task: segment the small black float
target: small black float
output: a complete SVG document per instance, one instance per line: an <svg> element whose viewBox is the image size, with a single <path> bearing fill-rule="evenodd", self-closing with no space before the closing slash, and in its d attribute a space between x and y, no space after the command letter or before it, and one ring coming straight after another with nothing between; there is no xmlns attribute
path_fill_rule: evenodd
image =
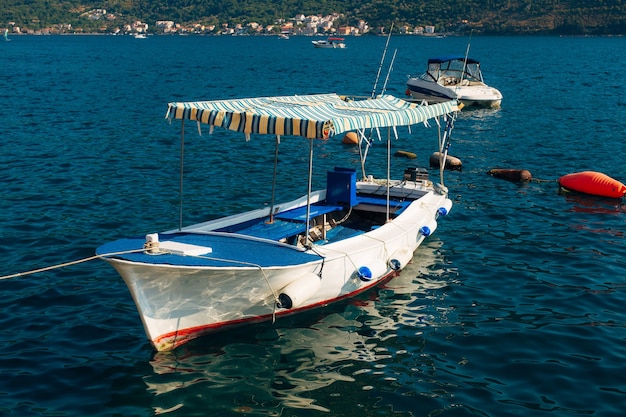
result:
<svg viewBox="0 0 626 417"><path fill-rule="evenodd" d="M532 175L530 171L523 169L514 169L496 168L488 171L488 174L494 177L511 181L520 182L526 182L532 180Z"/></svg>
<svg viewBox="0 0 626 417"><path fill-rule="evenodd" d="M462 166L462 163L460 159L450 155L446 155L444 165L444 169L453 170L461 170ZM442 160L443 156L441 152L434 152L430 157L430 167L439 168Z"/></svg>

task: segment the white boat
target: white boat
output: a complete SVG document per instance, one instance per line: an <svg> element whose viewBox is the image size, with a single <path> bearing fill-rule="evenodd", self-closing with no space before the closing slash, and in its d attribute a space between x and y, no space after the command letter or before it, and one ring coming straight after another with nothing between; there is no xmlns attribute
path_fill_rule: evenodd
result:
<svg viewBox="0 0 626 417"><path fill-rule="evenodd" d="M270 320L315 308L356 295L390 279L405 267L422 241L436 230L438 217L448 214L452 205L446 186L431 182L425 169L408 168L401 179L376 179L364 172L369 143L365 129L387 129L387 172L391 164L391 134L398 127L433 121L440 129L437 133L439 150L445 155L458 106L455 101L429 105L411 103L388 95L366 100L351 100L335 94L272 97L177 103L169 103L167 118L182 121L181 150L184 149L185 121L197 122L198 128L207 124L211 132L217 127L243 133L248 141L253 134L274 137L277 159L280 140L302 140L304 154L308 154L309 172L301 180L307 194L286 203L274 204L275 180L268 201L273 202L267 207L183 227L182 202L178 229L114 241L97 248L97 255L111 264L124 279L135 302L149 340L157 351L167 351L199 336L240 325ZM314 139L327 140L356 129L361 138L360 180L353 168L335 168L328 172L324 189L313 190ZM181 154L181 197L183 167ZM439 174L443 183L443 168Z"/></svg>
<svg viewBox="0 0 626 417"><path fill-rule="evenodd" d="M434 103L456 99L466 107L476 107L499 108L503 97L500 91L487 85L484 80L479 61L459 55L433 58L428 60L428 68L423 74L417 77L409 77L406 94L416 101L423 101Z"/></svg>
<svg viewBox="0 0 626 417"><path fill-rule="evenodd" d="M11 40L8 37L8 30L9 29L5 28L4 33L4 41L8 41L7 42Z"/></svg>
<svg viewBox="0 0 626 417"><path fill-rule="evenodd" d="M344 42L345 38L335 37L330 37L325 40L316 40L311 42L315 48L335 48L339 49L346 48L346 44Z"/></svg>
<svg viewBox="0 0 626 417"><path fill-rule="evenodd" d="M137 33L133 35L135 39L147 39L147 35L144 33Z"/></svg>

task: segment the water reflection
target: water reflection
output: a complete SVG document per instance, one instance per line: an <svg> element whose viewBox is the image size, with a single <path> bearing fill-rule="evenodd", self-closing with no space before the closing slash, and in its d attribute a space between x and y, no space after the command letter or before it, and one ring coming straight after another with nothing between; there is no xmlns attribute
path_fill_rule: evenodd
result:
<svg viewBox="0 0 626 417"><path fill-rule="evenodd" d="M565 192L564 194L567 203L572 205L569 209L571 212L575 212L599 214L616 214L626 212L626 205L623 205L622 199L609 198L582 194L570 193Z"/></svg>
<svg viewBox="0 0 626 417"><path fill-rule="evenodd" d="M156 353L151 361L154 372L144 378L148 391L154 395L153 407L155 414L180 415L231 415L239 413L247 415L281 415L289 409L307 413L326 412L355 414L355 401L373 388L377 381L393 383L409 378L421 366L432 367L433 360L421 352L424 329L445 324L447 312L443 302L447 274L440 250L441 242L433 239L420 249L413 261L401 274L383 287L346 303L331 306L323 312L313 312L271 324L261 324L197 340L170 353ZM395 369L404 361L403 370ZM402 342L411 337L411 344Z"/></svg>

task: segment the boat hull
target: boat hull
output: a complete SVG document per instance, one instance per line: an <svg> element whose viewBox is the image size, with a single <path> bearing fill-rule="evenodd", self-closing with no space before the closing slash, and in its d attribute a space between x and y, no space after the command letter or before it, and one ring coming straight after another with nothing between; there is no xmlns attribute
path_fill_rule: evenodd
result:
<svg viewBox="0 0 626 417"><path fill-rule="evenodd" d="M410 95L415 101L425 101L429 103L436 103L456 99L458 98L456 93L452 90L436 83L423 80L416 78L412 78L407 81L407 95Z"/></svg>
<svg viewBox="0 0 626 417"><path fill-rule="evenodd" d="M437 217L448 212L452 204L445 192L395 189L395 194L413 195L419 198L407 205L395 218L375 229L343 239L316 244L306 249L243 235L206 231L206 224L194 232L188 227L185 232L160 234L163 241L174 241L191 246L211 249L205 254L186 256L171 253L156 255L141 250L144 241L140 238L117 241L99 248L98 253L115 268L123 278L134 300L149 340L157 351L170 350L200 336L247 324L265 321L323 306L350 297L374 287L396 275L410 260L422 241L437 228ZM354 210L372 210L373 204L366 201L356 206ZM380 187L376 184L362 184L373 196ZM135 251L127 255L108 256L108 254ZM289 295L294 305L285 304L285 295ZM249 244L262 253L253 254Z"/></svg>
<svg viewBox="0 0 626 417"><path fill-rule="evenodd" d="M412 99L420 102L425 101L429 103L438 103L447 101L452 99L456 99L463 104L463 108L471 107L492 108L500 108L503 95L496 89L488 86L483 83L475 83L471 85L450 87L443 86L436 82L427 81L417 78L412 78L407 81L407 93Z"/></svg>

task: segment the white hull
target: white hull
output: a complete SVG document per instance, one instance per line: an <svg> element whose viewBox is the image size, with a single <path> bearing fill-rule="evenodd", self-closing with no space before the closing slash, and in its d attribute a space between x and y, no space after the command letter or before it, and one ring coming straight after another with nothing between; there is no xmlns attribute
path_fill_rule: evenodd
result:
<svg viewBox="0 0 626 417"><path fill-rule="evenodd" d="M322 306L366 290L391 277L404 267L425 237L420 228L426 226L431 234L436 227L439 207L450 209L451 203L445 195L431 191L412 203L396 218L376 229L338 242L317 245L305 252L316 255L317 260L300 265L256 267L252 266L198 267L139 263L116 258L106 258L123 277L135 301L147 335L156 350L160 351L169 350L201 335L247 323L269 320L304 310ZM302 286L295 291L301 291L302 304L291 308L278 308L276 302L277 296L290 284L301 279ZM368 282L359 278L359 270L366 266L373 274ZM209 221L195 229L199 233L207 233L211 227ZM379 189L381 185L358 183L371 189ZM396 193L407 194L407 189L398 187ZM311 277L318 278L321 285L316 286ZM217 247L211 255L217 255ZM193 231L193 226L184 230Z"/></svg>
<svg viewBox="0 0 626 417"><path fill-rule="evenodd" d="M459 87L454 90L457 95L459 101L465 107L499 108L501 106L502 94L495 88L484 85L476 85L472 86L463 86Z"/></svg>
<svg viewBox="0 0 626 417"><path fill-rule="evenodd" d="M313 46L316 48L341 49L346 48L346 44L343 42L343 38L330 38L326 40L320 40L312 41Z"/></svg>
<svg viewBox="0 0 626 417"><path fill-rule="evenodd" d="M469 85L448 87L443 86L438 83L415 79L410 79L407 83L407 91L413 100L420 102L424 101L430 103L439 103L455 98L466 107L497 108L501 107L502 95L500 91L483 83L473 83Z"/></svg>

